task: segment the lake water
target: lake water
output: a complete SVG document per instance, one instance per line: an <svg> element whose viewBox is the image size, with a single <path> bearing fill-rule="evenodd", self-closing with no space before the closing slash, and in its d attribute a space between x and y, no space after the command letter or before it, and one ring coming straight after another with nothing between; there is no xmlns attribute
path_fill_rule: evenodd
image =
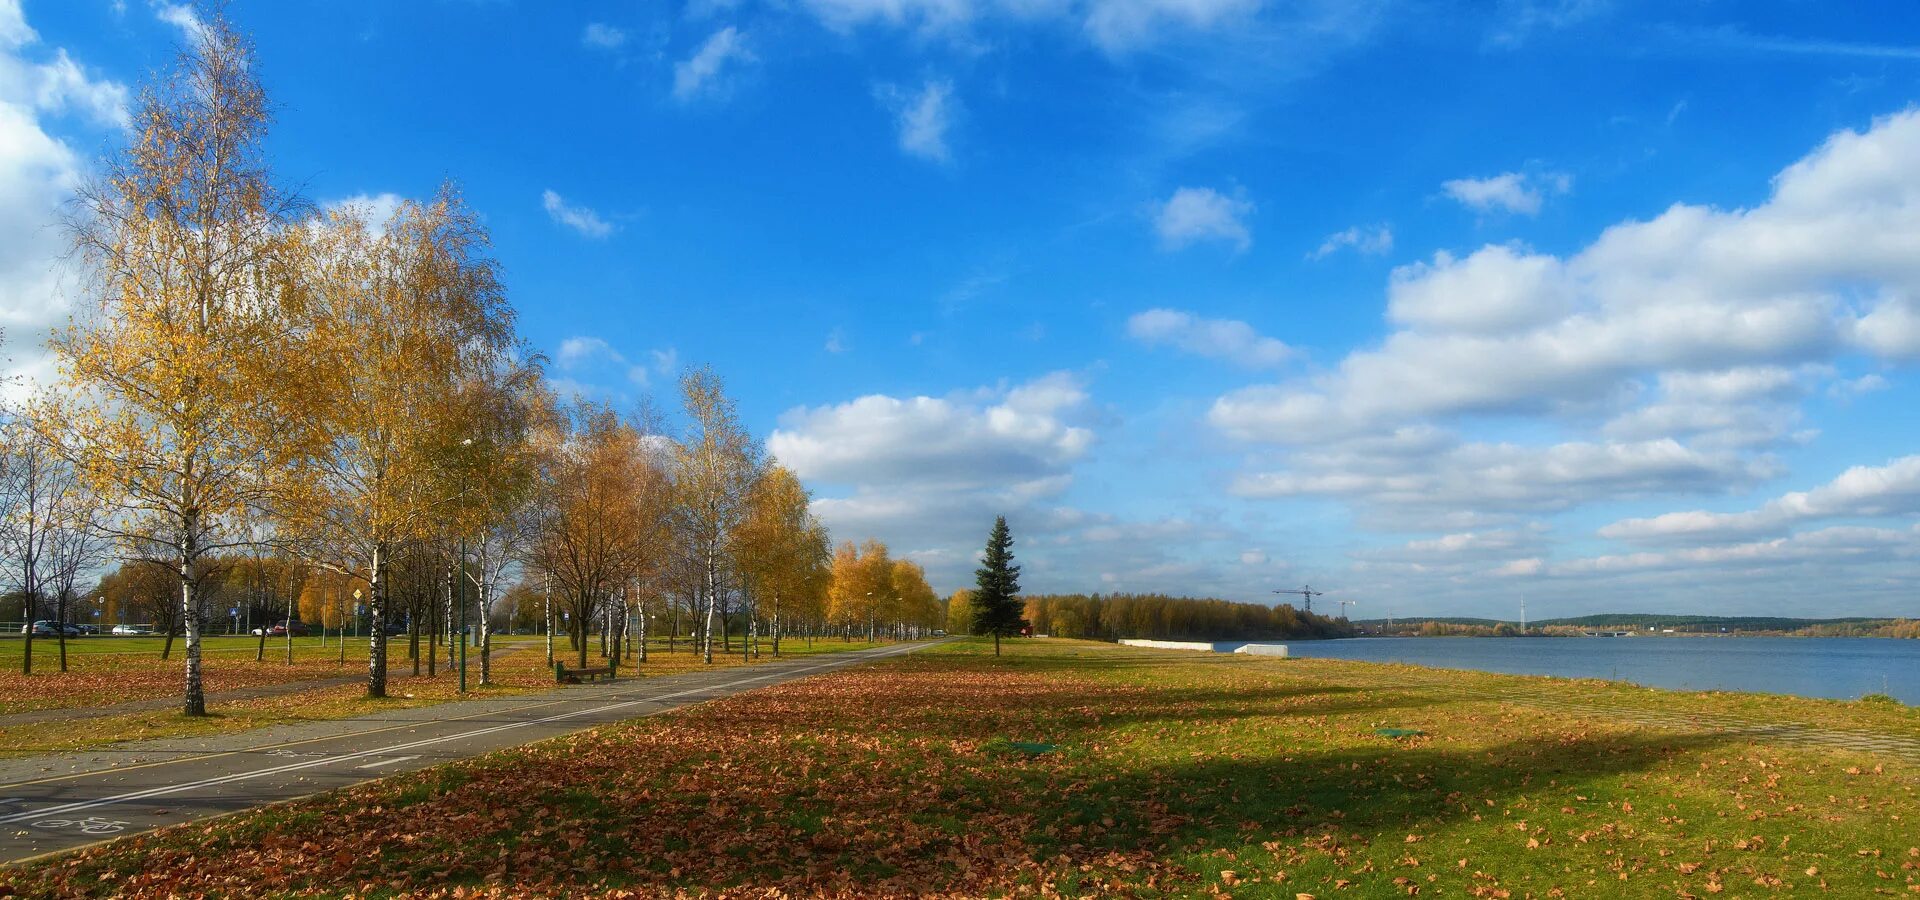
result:
<svg viewBox="0 0 1920 900"><path fill-rule="evenodd" d="M1865 638L1709 637L1639 636L1614 638L1558 637L1514 638L1361 638L1315 641L1283 641L1292 656L1396 663L1517 674L1622 680L1650 687L1684 690L1730 690L1853 700L1866 693L1887 693L1910 705L1920 705L1920 640ZM1247 642L1216 643L1217 649L1227 653Z"/></svg>

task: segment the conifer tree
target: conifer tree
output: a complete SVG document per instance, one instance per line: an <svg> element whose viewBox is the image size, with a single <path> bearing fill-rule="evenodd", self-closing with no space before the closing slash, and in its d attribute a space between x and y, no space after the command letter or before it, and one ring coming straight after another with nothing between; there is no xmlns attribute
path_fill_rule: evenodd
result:
<svg viewBox="0 0 1920 900"><path fill-rule="evenodd" d="M1004 516L998 516L986 546L982 567L976 571L977 585L972 597L972 633L976 635L992 634L995 641L995 656L1000 655L1001 637L1019 634L1025 626L1023 605L1019 599L1018 566L1013 565L1011 548L1013 541Z"/></svg>

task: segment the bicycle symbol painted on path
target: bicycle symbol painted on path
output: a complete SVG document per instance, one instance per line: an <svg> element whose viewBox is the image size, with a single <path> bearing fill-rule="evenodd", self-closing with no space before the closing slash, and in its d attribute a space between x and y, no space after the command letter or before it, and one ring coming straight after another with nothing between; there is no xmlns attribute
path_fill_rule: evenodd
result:
<svg viewBox="0 0 1920 900"><path fill-rule="evenodd" d="M51 830L76 829L85 834L94 835L113 834L124 830L130 822L110 820L99 817L90 816L84 819L71 819L55 818L31 822L31 827Z"/></svg>

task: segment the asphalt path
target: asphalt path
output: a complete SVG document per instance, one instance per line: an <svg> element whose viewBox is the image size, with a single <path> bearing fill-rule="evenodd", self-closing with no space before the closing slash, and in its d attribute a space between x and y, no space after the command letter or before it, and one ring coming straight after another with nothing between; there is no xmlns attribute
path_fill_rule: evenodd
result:
<svg viewBox="0 0 1920 900"><path fill-rule="evenodd" d="M150 742L76 754L6 760L0 773L0 864L12 863L182 823L246 810L724 697L820 673L919 650L932 644L918 643L683 674L568 687L538 695L457 702L356 718L191 741Z"/></svg>

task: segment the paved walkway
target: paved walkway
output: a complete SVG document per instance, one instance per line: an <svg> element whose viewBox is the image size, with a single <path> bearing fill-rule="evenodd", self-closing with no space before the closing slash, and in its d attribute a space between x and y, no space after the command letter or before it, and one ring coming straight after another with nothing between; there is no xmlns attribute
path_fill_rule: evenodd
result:
<svg viewBox="0 0 1920 900"><path fill-rule="evenodd" d="M455 702L343 720L296 723L229 735L133 742L80 753L0 760L0 863L7 863L180 823L244 810L723 697L832 670L923 649L931 644L919 643L672 675L563 688L537 695Z"/></svg>

